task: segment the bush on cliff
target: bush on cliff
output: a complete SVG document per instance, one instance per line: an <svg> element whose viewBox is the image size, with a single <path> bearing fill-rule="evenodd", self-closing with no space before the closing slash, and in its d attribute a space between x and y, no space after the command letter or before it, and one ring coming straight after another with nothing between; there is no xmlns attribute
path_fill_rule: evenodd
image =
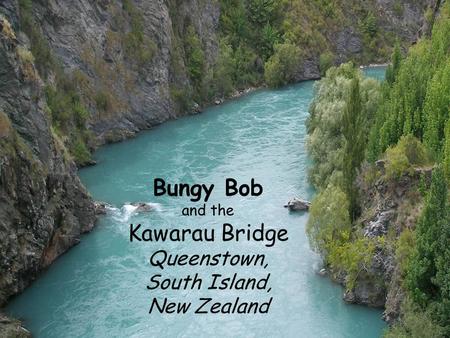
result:
<svg viewBox="0 0 450 338"><path fill-rule="evenodd" d="M386 172L386 177L389 179L398 179L404 174L413 174L413 167L428 165L431 163L430 155L424 145L415 137L410 134L401 137L397 145L388 148L385 155L386 165L385 164Z"/></svg>
<svg viewBox="0 0 450 338"><path fill-rule="evenodd" d="M311 247L323 257L326 263L335 248L349 240L351 228L351 222L348 210L349 203L346 194L338 187L330 185L316 196L310 208L310 214L306 228Z"/></svg>
<svg viewBox="0 0 450 338"><path fill-rule="evenodd" d="M265 64L265 79L267 84L272 87L277 87L285 85L288 83L293 81L301 59L300 56L300 49L294 45L289 43L282 43L284 44L279 44L274 47L275 52L268 60Z"/></svg>

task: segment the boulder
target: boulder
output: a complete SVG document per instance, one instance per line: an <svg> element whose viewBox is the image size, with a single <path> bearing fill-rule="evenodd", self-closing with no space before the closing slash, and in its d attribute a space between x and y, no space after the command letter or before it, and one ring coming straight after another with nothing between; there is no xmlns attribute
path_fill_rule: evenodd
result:
<svg viewBox="0 0 450 338"><path fill-rule="evenodd" d="M311 205L312 204L308 201L298 198L294 197L296 198L291 199L284 207L288 208L291 211L308 211Z"/></svg>
<svg viewBox="0 0 450 338"><path fill-rule="evenodd" d="M324 268L321 269L317 272L319 276L325 277L325 275L326 277L328 273L326 269Z"/></svg>
<svg viewBox="0 0 450 338"><path fill-rule="evenodd" d="M153 210L154 210L154 206L150 203L144 202L135 202L130 204L133 206L137 208L133 211L136 212L149 212Z"/></svg>
<svg viewBox="0 0 450 338"><path fill-rule="evenodd" d="M104 202L95 201L94 204L95 215L104 215L108 212L107 211L108 204Z"/></svg>

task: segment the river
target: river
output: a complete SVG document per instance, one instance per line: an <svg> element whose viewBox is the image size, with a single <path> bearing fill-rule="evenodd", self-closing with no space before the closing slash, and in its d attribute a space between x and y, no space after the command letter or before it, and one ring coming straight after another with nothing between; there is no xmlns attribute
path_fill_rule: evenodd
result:
<svg viewBox="0 0 450 338"><path fill-rule="evenodd" d="M283 206L293 195L311 199L313 191L307 181L308 160L305 145L305 122L313 92L313 80L277 90L261 90L222 105L209 108L202 113L166 123L125 142L102 147L95 154L98 165L80 170L80 177L95 199L107 202L116 208L100 219L93 232L83 237L81 243L59 259L30 287L7 306L7 313L22 319L36 337L334 337L380 337L385 327L380 310L345 304L342 300L342 288L316 274L321 260L310 250L305 230L308 214L289 213ZM271 292L233 290L209 292L194 290L167 290L151 291L146 288L151 274L162 272L148 263L150 253L162 248L172 253L222 253L228 250L234 253L266 253L268 267L237 268L227 267L169 267L162 271L163 276L181 277L194 272L207 276L212 273L232 274L236 272L243 276L264 277L269 271ZM219 227L225 221L240 227L264 223L269 228L287 228L290 239L268 248L260 242L173 242L159 243L129 242L129 225L140 223L148 228ZM152 297L167 297L171 300L190 301L209 295L222 302L238 297L254 301L265 301L272 295L273 301L269 314L196 315L191 313L183 315L148 313ZM188 198L154 197L152 187L153 177L161 177L172 183L178 182L216 184L208 205L217 203L234 208L234 217L197 216L185 217L179 215L182 207L203 204L190 202ZM227 177L236 178L239 183L249 183L252 177L264 187L263 195L256 197L225 197L223 181ZM121 208L125 203L146 200L157 204L157 210L150 213L133 214L130 207ZM383 77L384 68L365 70L372 76Z"/></svg>

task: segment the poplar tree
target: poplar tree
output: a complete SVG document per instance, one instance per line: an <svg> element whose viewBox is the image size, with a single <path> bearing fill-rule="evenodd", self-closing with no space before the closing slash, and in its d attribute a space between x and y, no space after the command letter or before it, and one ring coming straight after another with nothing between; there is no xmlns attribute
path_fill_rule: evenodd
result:
<svg viewBox="0 0 450 338"><path fill-rule="evenodd" d="M349 213L352 219L355 220L358 212L358 194L355 183L357 172L364 158L365 140L363 133L364 119L361 102L359 80L356 75L351 81L350 90L346 104L346 108L343 117L343 133L346 141L343 162L343 168L344 188L347 194L349 202Z"/></svg>
<svg viewBox="0 0 450 338"><path fill-rule="evenodd" d="M448 183L450 184L450 119L449 119L446 124L445 133L444 143L443 156L443 165L444 173L446 177Z"/></svg>
<svg viewBox="0 0 450 338"><path fill-rule="evenodd" d="M441 325L450 329L450 318L448 315L450 309L450 207L448 201L448 190L442 168L438 167L433 172L431 185L426 197L424 208L416 228L416 247L415 252L411 260L407 276L407 285L413 299L418 304L424 308L431 305L433 316Z"/></svg>
<svg viewBox="0 0 450 338"><path fill-rule="evenodd" d="M387 67L386 72L386 82L390 85L392 85L395 81L397 75L400 68L401 61L402 57L399 45L397 42L392 53L391 60L392 64Z"/></svg>

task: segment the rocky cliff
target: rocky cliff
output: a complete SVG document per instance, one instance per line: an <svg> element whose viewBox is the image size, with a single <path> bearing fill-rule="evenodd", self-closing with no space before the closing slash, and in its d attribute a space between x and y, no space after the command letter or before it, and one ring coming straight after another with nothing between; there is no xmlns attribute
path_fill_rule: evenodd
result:
<svg viewBox="0 0 450 338"><path fill-rule="evenodd" d="M398 318L404 298L404 290L402 286L405 271L403 245L410 246L409 240L423 207L423 193L430 184L432 168L415 168L411 173L405 174L397 179L387 179L385 175L384 160L379 160L376 167L364 167L358 179L358 185L360 192L362 214L358 222L361 226L358 230L363 236L371 239L376 245L367 268L361 271L356 280L354 288L346 291L343 297L347 302L385 308L384 317L388 322L392 322ZM345 276L340 281L345 281Z"/></svg>
<svg viewBox="0 0 450 338"><path fill-rule="evenodd" d="M30 9L21 5L22 13L26 9L34 22L38 31L48 43L49 50L61 64L65 72L76 85L89 112L88 129L94 133L97 144L120 140L131 136L139 130L147 129L168 119L177 117L181 112L177 108L171 92L179 87L190 86L183 59L187 58L182 43L186 27L193 26L205 52L207 68L214 62L217 52L217 43L214 36L218 28L219 8L216 2L198 1L84 1L34 1ZM20 19L12 24L20 26Z"/></svg>
<svg viewBox="0 0 450 338"><path fill-rule="evenodd" d="M2 239L0 243L0 304L4 303L9 297L23 290L38 274L41 270L49 265L60 255L79 241L80 234L91 229L95 219L92 201L76 175L76 167L60 140L54 133L47 115L42 82L33 64L33 58L25 44L20 43L15 32L6 18L1 15L0 20L0 201L0 234Z"/></svg>
<svg viewBox="0 0 450 338"><path fill-rule="evenodd" d="M95 219L92 201L76 175L76 167L61 141L54 133L49 120L43 95L43 84L34 66L33 56L28 49L25 41L20 41L7 18L0 14L0 215L0 233L2 239L0 243L0 304L4 304L9 297L20 292L34 280L42 269L46 267L69 248L79 242L80 234L92 229ZM2 318L0 327L7 332L16 332L16 337L26 333L15 322Z"/></svg>

